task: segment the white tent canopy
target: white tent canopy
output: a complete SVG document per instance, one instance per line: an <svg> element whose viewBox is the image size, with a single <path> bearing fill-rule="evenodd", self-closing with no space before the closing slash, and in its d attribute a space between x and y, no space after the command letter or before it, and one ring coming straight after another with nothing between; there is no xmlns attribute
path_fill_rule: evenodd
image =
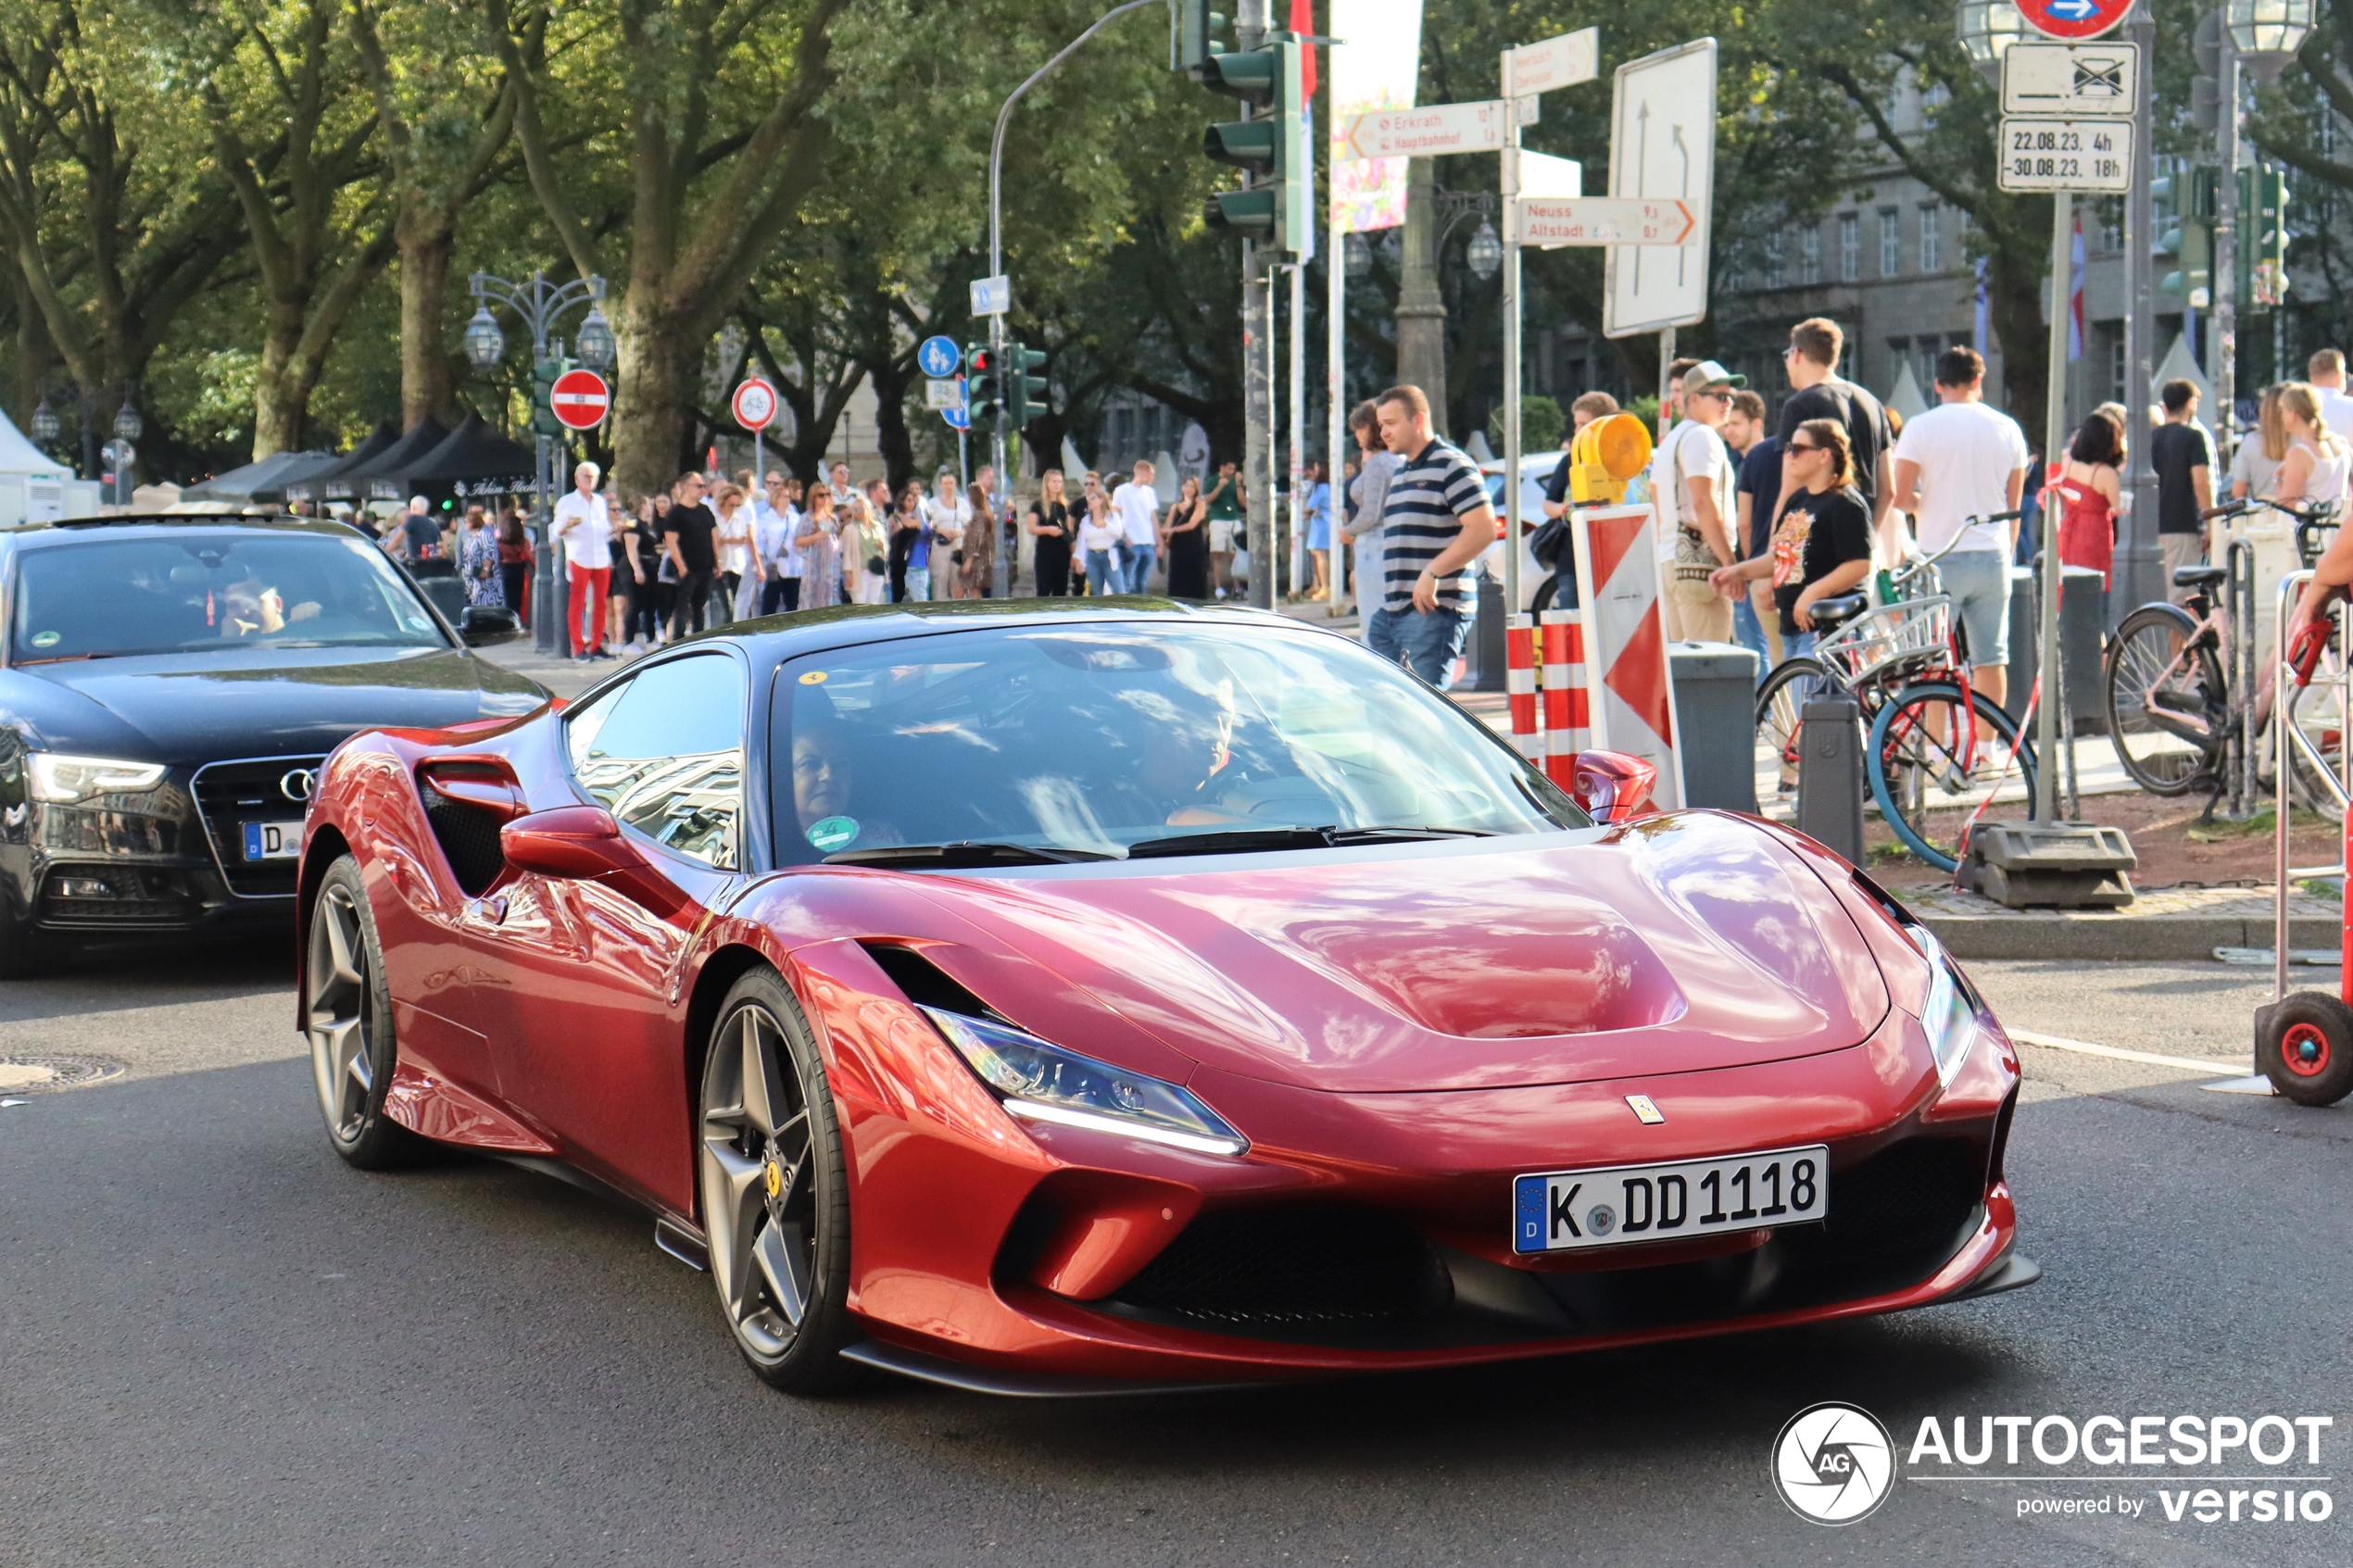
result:
<svg viewBox="0 0 2353 1568"><path fill-rule="evenodd" d="M0 474L28 476L44 479L63 480L74 477L69 468L43 454L14 424L4 412L0 412Z"/></svg>

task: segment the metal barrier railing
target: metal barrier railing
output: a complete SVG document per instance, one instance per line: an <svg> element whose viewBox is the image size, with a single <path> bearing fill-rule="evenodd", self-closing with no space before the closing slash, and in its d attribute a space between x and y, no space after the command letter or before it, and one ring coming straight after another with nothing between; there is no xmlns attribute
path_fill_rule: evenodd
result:
<svg viewBox="0 0 2353 1568"><path fill-rule="evenodd" d="M2278 585L2272 668L2273 694L2272 710L2275 826L2275 886L2274 937L2275 1003L2286 997L2290 923L2287 906L2292 886L2304 879L2347 875L2344 836L2340 836L2340 858L2334 865L2296 868L2290 865L2290 832L2296 758L2300 754L2342 816L2353 809L2353 745L2348 745L2348 719L2353 717L2353 614L2339 619L2337 640L2337 759L2333 765L2322 746L2315 746L2298 721L2298 709L2307 692L2320 688L2299 685L2290 659L2288 630L2295 605L2315 572L2306 568L2284 574ZM2251 738L2256 707L2251 682L2244 709ZM2242 639L2252 665L2253 629ZM2257 755L2251 743L2246 755Z"/></svg>

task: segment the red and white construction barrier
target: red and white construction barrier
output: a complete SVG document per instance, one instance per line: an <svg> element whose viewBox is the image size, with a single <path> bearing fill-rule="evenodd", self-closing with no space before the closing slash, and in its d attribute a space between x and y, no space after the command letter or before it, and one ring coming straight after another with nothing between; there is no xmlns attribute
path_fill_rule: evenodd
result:
<svg viewBox="0 0 2353 1568"><path fill-rule="evenodd" d="M1513 745L1523 757L1534 761L1544 755L1543 738L1539 728L1538 695L1533 623L1528 615L1513 615L1507 619L1505 631L1506 684Z"/></svg>
<svg viewBox="0 0 2353 1568"><path fill-rule="evenodd" d="M1591 713L1582 623L1577 610L1546 610L1542 615L1541 691L1544 751L1543 765L1547 775L1566 789L1573 779L1575 757L1591 746Z"/></svg>
<svg viewBox="0 0 2353 1568"><path fill-rule="evenodd" d="M1679 809L1684 801L1678 741L1680 735L1661 599L1661 571L1655 543L1656 514L1645 505L1575 508L1571 511L1588 678L1581 685L1592 696L1590 718L1592 746L1643 759L1659 770L1653 798L1664 809Z"/></svg>

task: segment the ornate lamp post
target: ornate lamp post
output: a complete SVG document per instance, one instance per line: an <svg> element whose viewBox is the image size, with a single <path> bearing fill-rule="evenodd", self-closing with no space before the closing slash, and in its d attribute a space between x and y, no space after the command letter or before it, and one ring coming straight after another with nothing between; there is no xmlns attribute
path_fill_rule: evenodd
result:
<svg viewBox="0 0 2353 1568"><path fill-rule="evenodd" d="M592 307L581 329L578 346L581 363L600 372L610 367L615 348L613 334L596 304L606 295L606 281L597 274L552 285L540 271L521 284L479 270L469 277L470 290L478 307L462 337L469 361L485 373L502 358L506 341L490 307L495 303L512 308L531 331L535 367L562 355L562 342L548 335L564 312L586 302ZM563 643L558 634L561 600L548 531L556 491L553 438L537 433L535 472L537 494L533 523L536 568L533 623L535 647L541 652L562 652Z"/></svg>
<svg viewBox="0 0 2353 1568"><path fill-rule="evenodd" d="M1990 82L1998 82L2001 56L2026 32L2026 26L2013 0L1959 0L1957 12L1957 31L1959 43L1974 67Z"/></svg>

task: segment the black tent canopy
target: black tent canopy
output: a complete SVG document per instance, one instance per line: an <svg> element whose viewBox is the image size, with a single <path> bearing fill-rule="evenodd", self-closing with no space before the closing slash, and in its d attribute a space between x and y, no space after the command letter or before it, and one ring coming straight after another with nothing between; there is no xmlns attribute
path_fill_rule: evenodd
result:
<svg viewBox="0 0 2353 1568"><path fill-rule="evenodd" d="M534 450L500 434L477 414L471 414L441 443L404 472L410 490L436 498L465 498L535 490L536 486L536 457Z"/></svg>
<svg viewBox="0 0 2353 1568"><path fill-rule="evenodd" d="M359 446L329 466L285 485L285 497L289 502L348 499L355 497L357 488L346 476L380 456L400 439L400 433L396 420L386 420L379 422Z"/></svg>
<svg viewBox="0 0 2353 1568"><path fill-rule="evenodd" d="M402 487L409 471L448 437L449 430L429 414L415 426L373 458L350 469L341 477L352 482L358 494L369 499L405 500L410 493Z"/></svg>

